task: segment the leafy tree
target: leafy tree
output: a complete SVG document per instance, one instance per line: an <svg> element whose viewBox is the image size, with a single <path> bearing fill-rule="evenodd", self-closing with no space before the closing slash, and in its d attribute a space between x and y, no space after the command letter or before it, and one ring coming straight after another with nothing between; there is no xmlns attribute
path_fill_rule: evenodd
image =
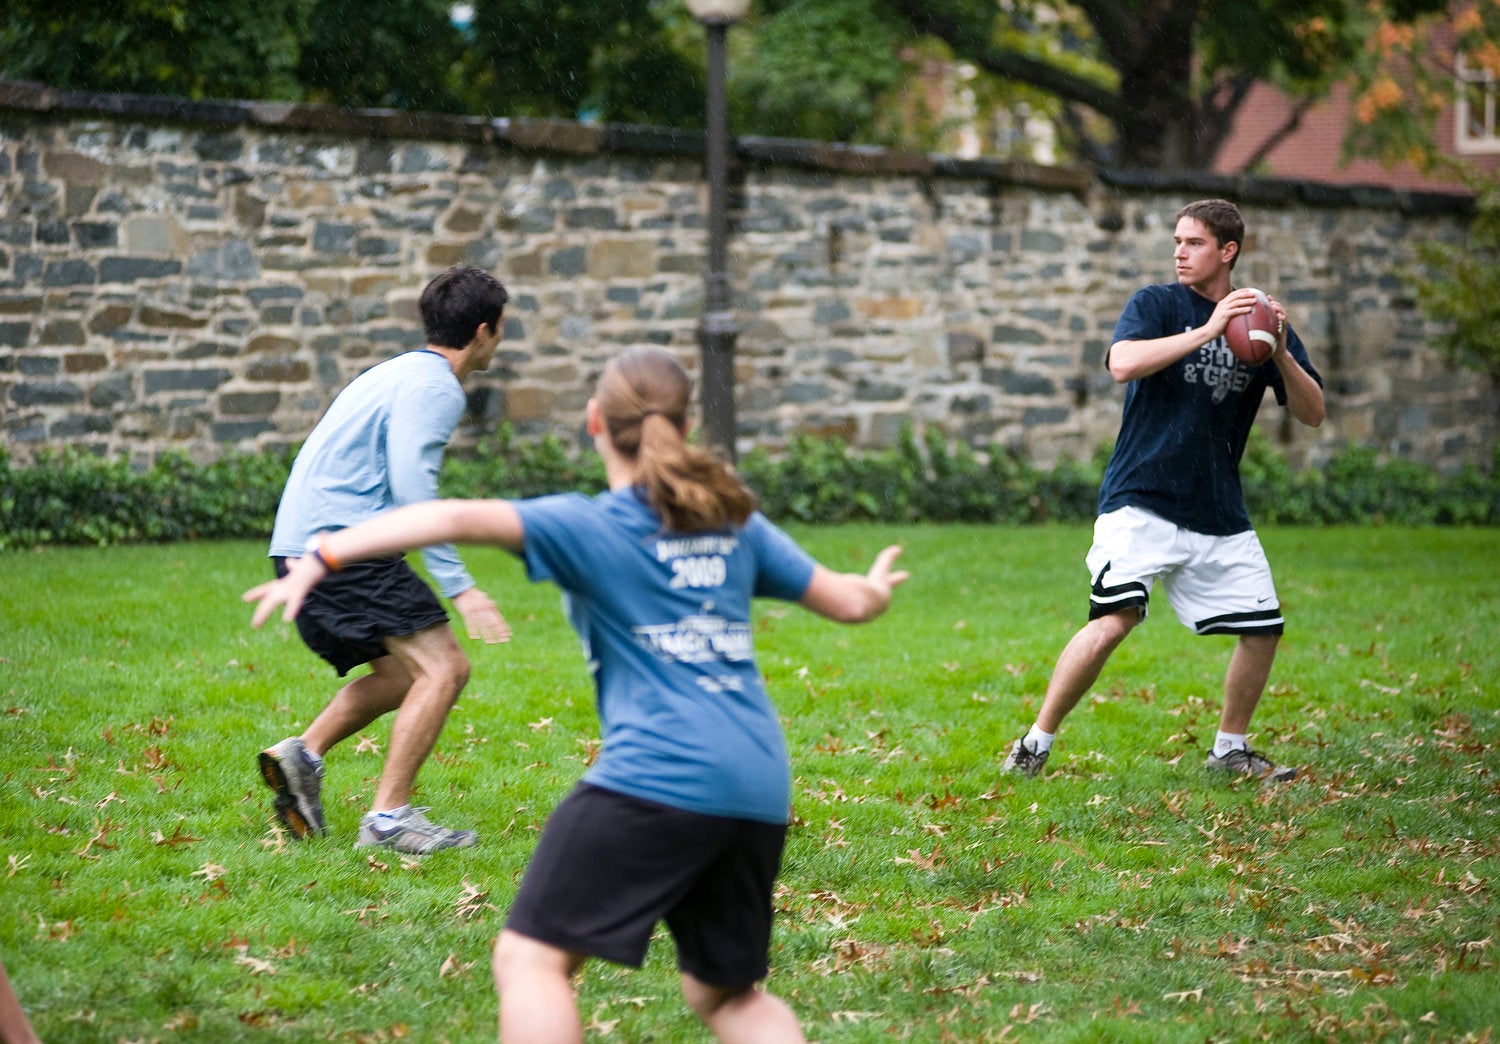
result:
<svg viewBox="0 0 1500 1044"><path fill-rule="evenodd" d="M346 105L416 107L455 111L462 105L450 82L463 45L442 0L216 0L210 4L185 0L110 0L94 5L58 4L45 0L8 0L0 11L0 76L73 89L168 94L191 98L306 99Z"/></svg>
<svg viewBox="0 0 1500 1044"><path fill-rule="evenodd" d="M456 112L466 108L455 82L455 68L463 50L463 39L451 19L449 0L315 0L310 5L306 31L295 72L307 100L353 106Z"/></svg>
<svg viewBox="0 0 1500 1044"><path fill-rule="evenodd" d="M1365 53L1364 43L1382 25L1404 26L1447 5L1447 0L935 0L757 0L750 19L731 35L733 112L737 131L931 147L942 128L942 113L922 103L924 65L934 59L971 65L982 73L971 86L985 106L1024 101L1055 119L1074 156L1123 166L1165 169L1208 166L1253 82L1268 78L1300 98L1315 98ZM108 0L94 7L11 0L0 15L0 75L43 80L57 86L215 96L321 100L337 104L421 107L498 115L545 115L686 126L702 124L703 36L680 0L472 0L473 18L462 35L448 22L447 0Z"/></svg>
<svg viewBox="0 0 1500 1044"><path fill-rule="evenodd" d="M1424 312L1445 326L1434 345L1456 364L1488 375L1500 390L1500 175L1484 172L1452 155L1435 136L1442 108L1453 104L1455 78L1454 55L1462 55L1467 64L1500 79L1500 0L1471 0L1452 9L1402 24L1387 22L1374 27L1362 59L1355 67L1354 118L1345 146L1347 153L1373 156L1387 162L1410 162L1423 171L1447 173L1463 182L1475 195L1475 215L1464 239L1423 244L1419 249L1420 267L1406 275ZM1482 113L1485 99L1473 98Z"/></svg>
<svg viewBox="0 0 1500 1044"><path fill-rule="evenodd" d="M8 78L37 80L56 86L88 90L174 94L189 97L297 99L302 94L295 70L310 5L308 0L220 0L214 3L193 3L188 0L110 0L94 5L57 4L46 0L8 0L0 17L0 73Z"/></svg>
<svg viewBox="0 0 1500 1044"><path fill-rule="evenodd" d="M737 124L763 134L837 141L882 140L882 114L892 111L882 103L903 80L900 25L888 18L872 17L868 5L817 0L793 0L789 3L761 5L774 13L754 27L755 47L752 53L738 55L733 67Z"/></svg>
<svg viewBox="0 0 1500 1044"><path fill-rule="evenodd" d="M1486 374L1500 391L1500 179L1468 172L1466 179L1476 194L1476 212L1465 241L1423 243L1418 249L1423 268L1411 277L1419 302L1428 315L1446 326L1433 342L1453 363Z"/></svg>
<svg viewBox="0 0 1500 1044"><path fill-rule="evenodd" d="M741 41L731 71L739 131L923 146L934 129L909 97L924 58L934 56L977 66L992 101L1030 100L1055 117L1075 156L1124 166L1164 169L1208 167L1254 81L1268 79L1300 98L1315 99L1356 62L1374 25L1388 20L1404 24L1447 5L1443 0L1118 0L757 0L751 19L731 37ZM697 70L697 37L681 30L681 0L614 0L596 5L520 0L486 0L475 23L497 16L506 49L490 51L490 61L516 84L511 93L541 111L559 102L577 109L588 98L616 98L596 108L608 120L628 88L609 94L606 56L622 36L667 40ZM683 115L696 124L698 100L688 95ZM640 108L659 115L662 90Z"/></svg>
<svg viewBox="0 0 1500 1044"><path fill-rule="evenodd" d="M649 0L475 0L469 52L463 61L471 108L496 115L587 116L622 122L647 122L682 126L702 123L703 76L700 59L690 58L681 38L691 20L679 4L664 12L663 4Z"/></svg>
<svg viewBox="0 0 1500 1044"><path fill-rule="evenodd" d="M1470 64L1500 78L1500 0L1470 0L1464 4L1403 22L1378 21L1368 27L1367 43L1352 69L1354 80L1354 122L1344 146L1347 153L1372 156L1388 162L1408 161L1427 171L1451 163L1451 157L1434 137L1440 111L1454 100L1455 71L1452 56L1461 53Z"/></svg>
<svg viewBox="0 0 1500 1044"><path fill-rule="evenodd" d="M1070 5L1024 0L998 5L991 0L870 0L897 14L911 30L942 38L958 56L1001 78L1027 83L1050 93L1065 103L1064 122L1080 155L1129 167L1167 169L1209 166L1249 88L1257 80L1271 79L1296 94L1317 95L1359 55L1372 6L1403 22L1446 5L1446 0L1101 0L1075 0ZM1092 56L1107 72L1103 77L1006 38L1005 30L1042 25L1048 20L1060 20L1073 36L1068 51ZM1108 121L1111 140L1102 140L1082 121L1080 109L1092 110Z"/></svg>

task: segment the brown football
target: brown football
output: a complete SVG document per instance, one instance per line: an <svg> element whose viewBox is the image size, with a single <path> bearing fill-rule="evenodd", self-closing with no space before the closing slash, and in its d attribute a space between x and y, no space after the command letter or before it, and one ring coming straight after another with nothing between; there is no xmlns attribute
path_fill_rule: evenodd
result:
<svg viewBox="0 0 1500 1044"><path fill-rule="evenodd" d="M1266 295L1255 289L1256 300L1250 312L1230 319L1225 331L1226 343L1235 356L1244 362L1256 365L1263 363L1270 358L1276 347L1279 333L1277 317Z"/></svg>

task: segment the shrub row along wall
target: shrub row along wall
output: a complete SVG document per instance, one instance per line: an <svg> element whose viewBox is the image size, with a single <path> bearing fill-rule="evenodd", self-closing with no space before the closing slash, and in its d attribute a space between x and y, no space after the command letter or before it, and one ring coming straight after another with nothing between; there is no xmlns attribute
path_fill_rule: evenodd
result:
<svg viewBox="0 0 1500 1044"><path fill-rule="evenodd" d="M473 377L462 444L508 420L518 433L577 434L582 405L604 358L628 344L666 345L695 367L706 233L701 134L631 127L441 117L261 103L194 103L0 83L0 428L14 461L25 462L42 446L77 445L146 462L169 449L206 461L229 451L278 449L303 439L334 393L366 366L421 341L414 302L427 278L457 261L493 269L513 291L504 343L490 372ZM1484 379L1448 368L1425 344L1428 331L1397 274L1423 239L1462 236L1470 206L1458 197L1207 176L1167 178L1040 168L802 142L737 139L730 254L740 335L737 362L740 447L779 447L797 433L838 436L865 448L892 444L903 425L934 426L969 443L1013 448L1041 463L1087 455L1114 435L1122 393L1100 365L1119 308L1137 285L1170 280L1172 215L1187 200L1221 194L1240 201L1252 229L1239 279L1278 293L1328 380L1331 420L1318 432L1293 431L1276 410L1262 411L1270 434L1295 462L1320 461L1348 443L1447 469L1486 458L1496 428L1496 392Z"/></svg>

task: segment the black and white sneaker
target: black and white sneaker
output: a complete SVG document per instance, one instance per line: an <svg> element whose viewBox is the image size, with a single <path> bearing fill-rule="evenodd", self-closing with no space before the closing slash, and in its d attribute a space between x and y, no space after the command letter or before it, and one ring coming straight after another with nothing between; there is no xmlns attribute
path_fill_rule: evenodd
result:
<svg viewBox="0 0 1500 1044"><path fill-rule="evenodd" d="M274 805L278 819L298 839L324 835L326 830L321 803L321 785L325 767L309 753L299 737L290 737L259 753L259 767L265 781L275 794Z"/></svg>
<svg viewBox="0 0 1500 1044"><path fill-rule="evenodd" d="M1298 771L1292 767L1278 766L1267 757L1248 748L1237 748L1229 751L1221 757L1211 752L1206 760L1206 770L1241 775L1269 783L1290 781L1296 777Z"/></svg>
<svg viewBox="0 0 1500 1044"><path fill-rule="evenodd" d="M1001 768L1001 774L1019 774L1029 777L1033 777L1040 773L1048 758L1050 751L1037 751L1031 747L1027 746L1023 737L1015 741Z"/></svg>

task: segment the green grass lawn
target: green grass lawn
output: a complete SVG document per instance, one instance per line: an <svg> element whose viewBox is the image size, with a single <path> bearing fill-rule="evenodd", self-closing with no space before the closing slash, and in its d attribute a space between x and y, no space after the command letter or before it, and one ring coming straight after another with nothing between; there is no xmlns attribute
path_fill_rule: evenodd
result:
<svg viewBox="0 0 1500 1044"><path fill-rule="evenodd" d="M1000 778L1004 747L1029 724L1057 653L1085 616L1087 527L800 528L795 535L830 566L862 570L883 543L902 541L913 577L886 618L846 629L777 602L758 605L758 655L789 732L796 812L780 884L771 987L793 1005L813 1040L1481 1040L1500 1022L1500 602L1495 593L1500 534L1493 530L1361 528L1262 531L1290 624L1251 742L1306 774L1278 789L1209 780L1201 764L1214 733L1230 639L1192 637L1160 602L1063 729L1044 780ZM331 753L324 798L332 836L298 845L278 834L253 755L311 719L336 682L284 624L253 633L238 593L269 572L259 543L49 550L0 556L0 955L44 1040L492 1040L496 1010L487 951L548 812L581 773L599 735L585 670L553 588L529 585L509 555L475 548L465 558L516 629L508 647L469 645L474 677L418 783L439 822L479 829L479 846L417 860L350 849L388 738L383 726ZM591 964L580 981L580 1009L596 1040L704 1040L678 996L671 941L660 937L641 971Z"/></svg>

